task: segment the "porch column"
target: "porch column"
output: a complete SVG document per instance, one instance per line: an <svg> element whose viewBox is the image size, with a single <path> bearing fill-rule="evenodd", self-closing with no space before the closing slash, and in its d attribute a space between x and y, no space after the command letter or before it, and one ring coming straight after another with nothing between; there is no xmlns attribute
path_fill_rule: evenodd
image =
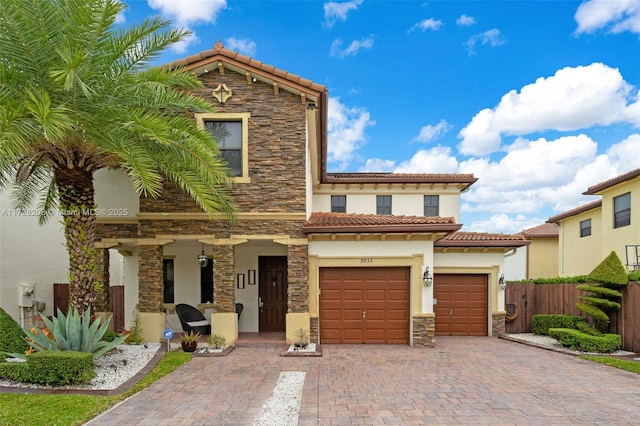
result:
<svg viewBox="0 0 640 426"><path fill-rule="evenodd" d="M235 264L234 245L218 241L214 245L213 255L214 263L214 311L211 317L211 333L224 337L228 345L234 345L238 337L238 319L235 309Z"/></svg>
<svg viewBox="0 0 640 426"><path fill-rule="evenodd" d="M288 272L288 311L286 317L286 339L288 344L292 344L299 341L304 340L308 343L312 343L312 337L311 323L311 319L309 311L309 274L308 251L308 246L307 241L303 240L296 244L289 243L288 248L287 258Z"/></svg>
<svg viewBox="0 0 640 426"><path fill-rule="evenodd" d="M102 286L96 295L96 299L94 303L94 312L108 312L110 309L110 277L109 273L110 263L109 248L97 248L96 251L95 262L97 270L97 279L101 284Z"/></svg>
<svg viewBox="0 0 640 426"><path fill-rule="evenodd" d="M170 243L172 240L147 239L149 240L139 240L138 262L139 266L138 277L138 308L143 337L146 342L161 342L163 338L163 331L165 328L165 314L163 310L163 245Z"/></svg>

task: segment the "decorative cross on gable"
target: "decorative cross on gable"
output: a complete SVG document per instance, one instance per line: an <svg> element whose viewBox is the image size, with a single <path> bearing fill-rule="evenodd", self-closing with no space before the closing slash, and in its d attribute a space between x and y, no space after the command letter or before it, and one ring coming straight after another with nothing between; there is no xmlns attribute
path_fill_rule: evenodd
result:
<svg viewBox="0 0 640 426"><path fill-rule="evenodd" d="M225 85L227 84L219 84L212 92L213 97L219 101L217 102L224 103L232 96L232 91Z"/></svg>

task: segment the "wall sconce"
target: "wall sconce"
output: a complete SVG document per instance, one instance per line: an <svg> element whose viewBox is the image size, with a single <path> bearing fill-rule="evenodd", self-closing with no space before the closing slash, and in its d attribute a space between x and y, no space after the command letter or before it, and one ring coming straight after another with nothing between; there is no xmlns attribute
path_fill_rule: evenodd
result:
<svg viewBox="0 0 640 426"><path fill-rule="evenodd" d="M427 266L424 273L422 278L424 287L431 287L433 280L433 278L430 273L429 268L428 266Z"/></svg>
<svg viewBox="0 0 640 426"><path fill-rule="evenodd" d="M501 274L498 281L499 287L501 290L505 290L507 285L504 276L504 274Z"/></svg>
<svg viewBox="0 0 640 426"><path fill-rule="evenodd" d="M206 254L204 252L204 245L202 245L202 251L200 255L198 255L198 262L201 268L205 268L208 264L208 258Z"/></svg>

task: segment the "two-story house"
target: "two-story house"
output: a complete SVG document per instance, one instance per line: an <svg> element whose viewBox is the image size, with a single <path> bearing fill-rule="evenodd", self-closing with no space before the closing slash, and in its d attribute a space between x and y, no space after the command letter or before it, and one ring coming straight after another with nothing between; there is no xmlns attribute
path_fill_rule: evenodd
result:
<svg viewBox="0 0 640 426"><path fill-rule="evenodd" d="M585 275L591 272L611 251L615 251L622 262L626 264L629 270L640 269L640 169L636 169L589 187L582 195L599 195L600 199L551 217L547 222L557 225L559 233L558 274L562 276L570 276Z"/></svg>
<svg viewBox="0 0 640 426"><path fill-rule="evenodd" d="M193 115L200 126L213 132L235 177L233 194L238 210L235 223L207 216L192 200L170 185L158 199L138 198L123 171L105 170L95 175L96 200L102 211L113 213L99 217L98 241L101 275L106 283L116 266L125 289L127 324L136 305L146 340L161 341L165 327L180 328L172 307L180 302L200 307L211 321L212 331L233 344L241 333L282 331L291 343L301 331L318 343L394 343L431 346L435 335L496 335L504 332L504 289L502 277L505 253L530 243L518 236L460 232L460 197L477 179L469 174L327 173L327 93L326 87L229 50L218 43L213 48L169 65L185 67L199 76L205 87L201 94L215 105L216 113ZM236 302L245 305L240 317L236 314Z"/></svg>

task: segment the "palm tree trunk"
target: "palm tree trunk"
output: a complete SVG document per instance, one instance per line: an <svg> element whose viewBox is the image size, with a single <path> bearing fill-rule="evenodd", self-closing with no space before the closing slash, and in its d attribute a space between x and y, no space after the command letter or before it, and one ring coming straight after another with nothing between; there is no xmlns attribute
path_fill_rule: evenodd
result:
<svg viewBox="0 0 640 426"><path fill-rule="evenodd" d="M101 284L97 279L96 251L95 247L96 229L96 223L93 178L92 173L84 170L72 169L56 169L55 178L59 196L59 205L63 219L65 236L69 257L69 281L70 285L69 294L71 307L77 308L81 313L90 308L93 309L97 294L101 289Z"/></svg>

